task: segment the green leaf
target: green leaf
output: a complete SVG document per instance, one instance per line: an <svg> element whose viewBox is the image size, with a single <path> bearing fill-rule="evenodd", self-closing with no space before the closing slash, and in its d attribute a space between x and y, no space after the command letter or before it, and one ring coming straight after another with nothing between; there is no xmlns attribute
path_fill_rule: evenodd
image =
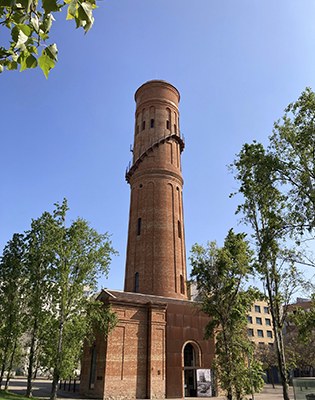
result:
<svg viewBox="0 0 315 400"><path fill-rule="evenodd" d="M30 11L31 6L32 2L32 0L19 0L19 2L23 8L25 8L26 13L29 13Z"/></svg>
<svg viewBox="0 0 315 400"><path fill-rule="evenodd" d="M18 40L19 32L19 28L18 30L17 26L16 27L15 25L11 31L11 37L14 43L16 43Z"/></svg>
<svg viewBox="0 0 315 400"><path fill-rule="evenodd" d="M51 58L56 61L57 61L57 57L58 51L56 44L51 44L53 45L49 45L46 49L47 53L50 57Z"/></svg>
<svg viewBox="0 0 315 400"><path fill-rule="evenodd" d="M11 54L11 52L10 52L6 49L4 47L0 47L0 58L6 57L7 56Z"/></svg>
<svg viewBox="0 0 315 400"><path fill-rule="evenodd" d="M15 1L9 0L1 0L0 8L8 7L12 7L15 3Z"/></svg>
<svg viewBox="0 0 315 400"><path fill-rule="evenodd" d="M47 48L43 50L42 55L39 57L38 62L38 63L44 74L47 80L50 71L53 67L54 68L57 58L56 55L54 58L53 54L53 50L47 47ZM56 45L51 45L53 46L48 46L50 47L55 46L55 50L56 49Z"/></svg>
<svg viewBox="0 0 315 400"><path fill-rule="evenodd" d="M82 2L79 7L78 10L78 18L77 25L79 22L79 26L82 26L86 32L92 27L94 20L92 13L93 8L96 8L90 3L86 2Z"/></svg>
<svg viewBox="0 0 315 400"><path fill-rule="evenodd" d="M43 10L44 8L46 14L47 14L54 11L59 11L61 7L61 5L58 5L57 0L43 0L42 2L43 6Z"/></svg>
<svg viewBox="0 0 315 400"><path fill-rule="evenodd" d="M7 69L10 70L16 70L18 67L18 63L15 61L9 61L7 65Z"/></svg>
<svg viewBox="0 0 315 400"><path fill-rule="evenodd" d="M37 60L33 54L32 54L27 53L22 55L19 60L20 61L21 67L20 72L24 71L25 69L36 68L38 63Z"/></svg>
<svg viewBox="0 0 315 400"><path fill-rule="evenodd" d="M18 24L17 26L23 33L24 34L28 37L30 37L33 31L31 27L28 25L22 24Z"/></svg>
<svg viewBox="0 0 315 400"><path fill-rule="evenodd" d="M44 33L49 32L50 29L52 25L52 21L54 21L52 14L48 14L44 16L43 22L40 27Z"/></svg>
<svg viewBox="0 0 315 400"><path fill-rule="evenodd" d="M35 31L38 32L39 30L39 21L37 15L33 16L31 19L31 23Z"/></svg>
<svg viewBox="0 0 315 400"><path fill-rule="evenodd" d="M41 39L45 41L46 40L49 38L48 34L43 32L43 31L40 30L39 33Z"/></svg>
<svg viewBox="0 0 315 400"><path fill-rule="evenodd" d="M15 11L11 17L11 22L15 23L16 24L20 24L24 23L27 19L27 15L24 11L20 10L21 11Z"/></svg>
<svg viewBox="0 0 315 400"><path fill-rule="evenodd" d="M11 34L11 36L13 40L15 49L16 48L23 48L24 43L28 40L28 36L20 29L16 26L12 29Z"/></svg>
<svg viewBox="0 0 315 400"><path fill-rule="evenodd" d="M76 0L71 0L71 1L68 7L67 11L67 15L66 19L68 20L72 19L77 16L77 11L78 7L77 5L78 1Z"/></svg>

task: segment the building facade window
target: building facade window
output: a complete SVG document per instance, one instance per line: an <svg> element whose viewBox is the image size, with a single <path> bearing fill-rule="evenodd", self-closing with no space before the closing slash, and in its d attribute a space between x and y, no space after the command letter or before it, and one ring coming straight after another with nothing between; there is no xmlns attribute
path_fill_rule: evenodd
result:
<svg viewBox="0 0 315 400"><path fill-rule="evenodd" d="M267 336L268 338L272 338L273 336L272 331L268 330L267 332Z"/></svg>
<svg viewBox="0 0 315 400"><path fill-rule="evenodd" d="M261 311L260 306L259 305L255 305L254 308L255 312L256 312L260 313Z"/></svg>
<svg viewBox="0 0 315 400"><path fill-rule="evenodd" d="M271 319L269 318L265 318L265 323L267 326L271 326Z"/></svg>
<svg viewBox="0 0 315 400"><path fill-rule="evenodd" d="M247 331L247 333L249 337L253 337L254 335L254 330L252 328L248 328Z"/></svg>
<svg viewBox="0 0 315 400"><path fill-rule="evenodd" d="M256 317L256 324L261 325L262 325L262 318L258 317Z"/></svg>
<svg viewBox="0 0 315 400"><path fill-rule="evenodd" d="M150 122L150 128L154 128L154 119L151 119Z"/></svg>
<svg viewBox="0 0 315 400"><path fill-rule="evenodd" d="M168 119L166 122L166 129L168 129L169 131L170 127L170 122Z"/></svg>
<svg viewBox="0 0 315 400"><path fill-rule="evenodd" d="M253 317L248 315L247 317L248 323L252 324L253 323L252 318Z"/></svg>
<svg viewBox="0 0 315 400"><path fill-rule="evenodd" d="M264 313L269 314L269 307L268 306L264 306Z"/></svg>
<svg viewBox="0 0 315 400"><path fill-rule="evenodd" d="M264 337L264 335L263 330L258 329L257 332L258 337Z"/></svg>

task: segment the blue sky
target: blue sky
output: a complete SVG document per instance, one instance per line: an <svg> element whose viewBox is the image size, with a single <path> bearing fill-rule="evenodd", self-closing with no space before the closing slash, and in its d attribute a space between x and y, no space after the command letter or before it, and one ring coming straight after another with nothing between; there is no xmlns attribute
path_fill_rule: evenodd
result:
<svg viewBox="0 0 315 400"><path fill-rule="evenodd" d="M182 157L184 181L184 204L187 258L192 244L215 240L221 245L228 229L243 230L234 214L238 200L229 198L229 193L236 189L236 184L227 168L244 143L254 140L265 142L272 131L273 122L282 116L284 108L297 98L306 85L315 89L315 1L308 0L102 0L95 12L95 25L86 36L62 15L58 15L50 37L59 47L59 62L47 81L40 70L4 72L0 77L1 109L1 146L0 169L1 173L0 242L1 249L14 233L28 229L32 218L38 218L44 210L52 211L54 203L66 197L70 205L69 219L86 218L100 232L111 232L113 245L121 255L113 259L108 280L101 279L100 285L114 289L123 289L129 205L129 187L124 179L125 169L131 157L129 149L133 139L134 113L135 107L133 96L136 89L147 80L164 79L176 86L181 94L181 129L186 141L186 147ZM4 37L0 29L0 44Z"/></svg>

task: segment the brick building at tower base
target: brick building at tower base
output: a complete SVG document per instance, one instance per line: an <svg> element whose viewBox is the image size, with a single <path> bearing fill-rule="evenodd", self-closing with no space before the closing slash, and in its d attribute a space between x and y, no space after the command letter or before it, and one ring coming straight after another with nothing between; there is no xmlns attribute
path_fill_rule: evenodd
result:
<svg viewBox="0 0 315 400"><path fill-rule="evenodd" d="M150 399L193 397L197 396L198 382L197 371L210 370L214 355L214 341L204 339L205 326L209 322L209 318L198 309L197 303L187 300L182 300L157 296L108 290L103 290L99 297L105 304L109 304L118 317L117 325L107 338L99 333L96 342L90 347L86 346L84 350L82 365L80 390L85 396L106 399L129 399L133 398ZM212 384L210 389L208 381L201 390L199 381L199 392L203 389L207 397L214 394Z"/></svg>

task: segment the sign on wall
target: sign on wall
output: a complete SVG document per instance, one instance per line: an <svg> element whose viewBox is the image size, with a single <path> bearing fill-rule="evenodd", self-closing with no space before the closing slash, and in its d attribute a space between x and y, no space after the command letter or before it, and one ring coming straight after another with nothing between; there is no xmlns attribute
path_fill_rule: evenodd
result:
<svg viewBox="0 0 315 400"><path fill-rule="evenodd" d="M212 395L211 369L197 369L197 396L200 397L211 397Z"/></svg>

